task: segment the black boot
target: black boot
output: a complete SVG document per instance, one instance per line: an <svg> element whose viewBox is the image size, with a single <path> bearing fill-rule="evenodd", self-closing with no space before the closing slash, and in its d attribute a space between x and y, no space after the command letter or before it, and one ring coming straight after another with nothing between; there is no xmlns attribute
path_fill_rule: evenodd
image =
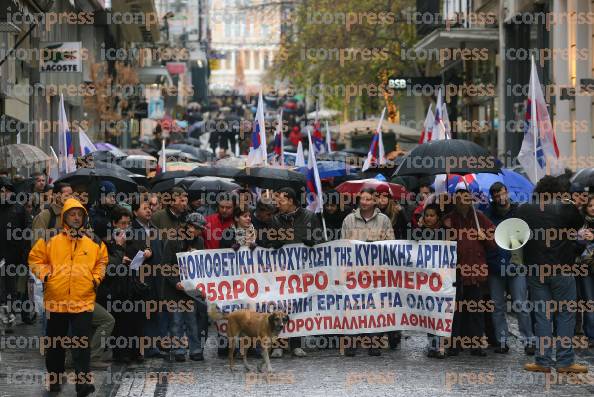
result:
<svg viewBox="0 0 594 397"><path fill-rule="evenodd" d="M479 348L476 348L471 350L471 355L476 356L483 357L487 356L487 354L483 349Z"/></svg>
<svg viewBox="0 0 594 397"><path fill-rule="evenodd" d="M77 384L76 390L77 396L78 397L85 397L91 394L95 391L95 389L94 385L90 384Z"/></svg>

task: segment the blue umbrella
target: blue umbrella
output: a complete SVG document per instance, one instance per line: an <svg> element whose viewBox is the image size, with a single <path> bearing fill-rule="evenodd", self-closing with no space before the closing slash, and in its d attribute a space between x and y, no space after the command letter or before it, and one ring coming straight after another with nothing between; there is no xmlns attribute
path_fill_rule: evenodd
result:
<svg viewBox="0 0 594 397"><path fill-rule="evenodd" d="M504 169L502 168L499 174L476 174L476 178L479 184L481 192L489 196L489 189L493 183L500 182L506 185L511 200L519 203L523 203L528 201L533 191L534 186L530 180L518 173L509 169Z"/></svg>
<svg viewBox="0 0 594 397"><path fill-rule="evenodd" d="M485 197L489 198L489 188L496 182L500 182L506 185L511 200L518 203L523 203L528 201L534 187L531 181L517 172L507 169L502 168L499 174L485 173L470 174L466 177L468 186L471 192L478 193ZM449 175L448 182L448 192L453 193L458 184L463 183L460 175ZM433 186L435 189L435 182Z"/></svg>
<svg viewBox="0 0 594 397"><path fill-rule="evenodd" d="M339 161L317 161L317 165L319 174L321 179L337 177L345 176L348 174L356 173L358 171L354 167L348 166L343 162ZM305 175L307 171L307 167L302 167L297 170Z"/></svg>

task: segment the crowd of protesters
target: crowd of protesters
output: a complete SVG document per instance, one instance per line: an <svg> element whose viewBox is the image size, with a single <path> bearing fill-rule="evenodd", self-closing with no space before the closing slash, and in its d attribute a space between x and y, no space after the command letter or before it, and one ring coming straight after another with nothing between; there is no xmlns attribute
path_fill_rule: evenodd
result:
<svg viewBox="0 0 594 397"><path fill-rule="evenodd" d="M473 356L485 357L489 346L498 354L507 354L512 342L507 321L509 292L518 321L522 347L528 356L535 356L535 362L524 366L529 371L587 372L587 367L576 363L572 342L576 334L585 334L586 348L594 346L594 314L590 311L559 309L551 317L540 302L593 301L594 279L590 273L594 262L594 198L572 201L556 199L519 205L511 201L506 186L499 182L490 187L490 206L484 213L473 209L473 194L461 186L452 195L434 194L429 186L422 185L415 200L400 203L388 190L363 189L353 201L329 188L326 192L323 216L306 210L301 193L289 187L246 200L251 191L221 193L215 203L189 203L187 193L180 187L173 187L167 200L141 189L129 202L117 202L115 185L107 180L99 183L100 198L93 204L86 202L84 193L67 184L47 185L44 174L35 174L27 203L15 203L15 184L8 177L0 177L0 257L4 262L0 280L0 305L27 301L28 269L44 286L43 332L46 337L86 339L67 355L63 343L54 344L44 353L52 391L61 389L60 375L72 364L78 376L77 394L84 397L95 389L90 382L84 382L92 368L104 368L112 361L129 363L151 358L203 361L209 318L204 297L197 290L192 293L180 282L176 254L190 250L276 248L286 244L302 243L310 247L328 240L346 239L376 241L400 239L415 240L457 240L456 305L451 339L429 335L427 357L442 359L468 349ZM525 220L531 229L576 230L576 238L531 239L520 252L498 248L493 237L496 225L512 216ZM535 195L566 193L570 188L567 177L543 177L535 188ZM540 268L577 264L587 271L578 274L549 272L528 273L521 268L536 265ZM287 345L289 352L300 357L307 355L302 338L290 338ZM13 239L15 228L32 230L31 239ZM390 347L397 347L402 338L400 331L387 334ZM23 323L34 323L34 310L20 310ZM492 302L492 310L472 310L470 303ZM225 338L218 336L219 354L225 354ZM557 342L546 346L539 344L545 337ZM369 348L369 355L381 355L381 349ZM284 349L274 349L272 357L281 357ZM346 356L356 355L357 348L346 349Z"/></svg>

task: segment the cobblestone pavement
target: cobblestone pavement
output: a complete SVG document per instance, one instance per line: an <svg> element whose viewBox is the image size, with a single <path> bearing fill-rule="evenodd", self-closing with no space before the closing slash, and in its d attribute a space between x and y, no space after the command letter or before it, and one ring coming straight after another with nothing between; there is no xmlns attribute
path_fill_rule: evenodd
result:
<svg viewBox="0 0 594 397"><path fill-rule="evenodd" d="M442 360L425 358L424 352L426 337L420 334L410 334L399 349L386 351L379 357L371 357L361 350L357 356L352 358L341 356L337 350L310 350L307 358L286 357L272 360L273 374L246 373L239 361L233 375L228 369L227 360L218 358L214 349L207 349L205 362L169 363L163 360L151 359L140 365L123 366L114 364L106 370L96 372L95 383L97 390L93 396L107 397L142 396L174 397L197 396L384 396L529 396L538 395L561 396L581 396L594 394L594 349L580 351L578 361L588 363L591 375L587 377L557 379L554 372L548 383L543 374L533 374L522 371L522 365L530 359L515 345L507 355L494 354L491 349L487 357L481 358L470 356L468 352ZM21 397L49 395L42 386L44 371L43 357L33 347L14 349L0 346L0 397ZM18 325L15 335L38 336L41 327ZM75 396L74 385L67 385L59 396ZM254 364L260 359L250 358L250 364Z"/></svg>

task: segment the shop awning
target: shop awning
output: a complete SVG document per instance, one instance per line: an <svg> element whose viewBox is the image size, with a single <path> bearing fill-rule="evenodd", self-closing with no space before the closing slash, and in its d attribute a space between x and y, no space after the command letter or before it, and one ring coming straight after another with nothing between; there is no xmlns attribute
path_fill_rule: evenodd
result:
<svg viewBox="0 0 594 397"><path fill-rule="evenodd" d="M453 28L449 30L441 29L435 30L417 43L414 47L415 50L424 50L450 48L473 48L488 45L496 45L499 40L499 33L497 28Z"/></svg>
<svg viewBox="0 0 594 397"><path fill-rule="evenodd" d="M169 73L165 67L147 67L143 68L138 68L137 72L140 84L158 84L173 85L173 82Z"/></svg>

